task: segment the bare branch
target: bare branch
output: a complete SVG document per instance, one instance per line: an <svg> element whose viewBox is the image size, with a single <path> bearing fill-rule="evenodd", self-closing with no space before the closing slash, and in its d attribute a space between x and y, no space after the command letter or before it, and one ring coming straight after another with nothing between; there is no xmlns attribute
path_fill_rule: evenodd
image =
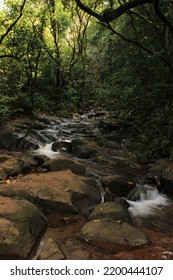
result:
<svg viewBox="0 0 173 280"><path fill-rule="evenodd" d="M153 0L133 0L120 5L118 8L114 9L110 9L103 12L103 14L100 14L94 11L85 5L79 0L75 0L77 4L82 10L96 18L101 22L110 22L118 18L122 15L127 11L128 11L133 8L137 7L137 6L149 3L153 3Z"/></svg>

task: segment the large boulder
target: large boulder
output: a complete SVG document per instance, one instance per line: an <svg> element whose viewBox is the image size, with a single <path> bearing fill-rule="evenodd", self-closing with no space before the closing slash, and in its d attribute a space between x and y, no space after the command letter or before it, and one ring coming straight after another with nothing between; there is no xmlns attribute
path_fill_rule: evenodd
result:
<svg viewBox="0 0 173 280"><path fill-rule="evenodd" d="M31 251L33 247L38 240L39 237L46 225L46 221L43 215L36 206L27 201L22 199L2 197L0 195L0 259L26 259L28 255Z"/></svg>
<svg viewBox="0 0 173 280"><path fill-rule="evenodd" d="M80 158L85 159L91 158L93 156L101 152L101 148L98 146L96 142L90 139L77 138L72 140L71 145L72 154Z"/></svg>
<svg viewBox="0 0 173 280"><path fill-rule="evenodd" d="M18 136L15 131L15 127L14 130L14 132L12 128L2 127L0 131L0 149L11 150L24 151L32 149L36 149L39 147L37 143L31 142L33 141L28 139L24 136ZM24 134L23 131L22 134Z"/></svg>
<svg viewBox="0 0 173 280"><path fill-rule="evenodd" d="M39 145L35 143L30 140L29 140L25 137L21 137L17 138L13 143L12 142L9 148L11 149L9 150L24 151L35 149L38 149L39 147Z"/></svg>
<svg viewBox="0 0 173 280"><path fill-rule="evenodd" d="M132 189L135 184L130 176L124 175L114 175L116 176L109 175L111 176L106 176L102 177L102 184L104 189L108 190L113 194L118 197L126 197L128 194Z"/></svg>
<svg viewBox="0 0 173 280"><path fill-rule="evenodd" d="M54 158L56 159L51 159L48 164L45 165L46 168L51 171L57 171L70 170L74 173L76 174L83 175L85 174L85 170L86 170L85 166L77 161L74 160L69 158Z"/></svg>
<svg viewBox="0 0 173 280"><path fill-rule="evenodd" d="M104 219L99 219L90 221L84 225L81 229L81 237L85 240L90 243L91 242L99 246L107 248L109 247L112 249L129 249L134 246L143 246L148 244L148 241L145 235L145 234L135 227L125 222L108 218L102 218Z"/></svg>
<svg viewBox="0 0 173 280"><path fill-rule="evenodd" d="M30 174L23 177L19 179L11 181L11 184L2 184L0 190L0 195L13 197L15 196L22 197L28 200L37 205L41 208L43 212L47 214L52 213L74 213L82 211L84 209L99 203L101 200L100 188L96 180L91 178L87 178L73 174L71 171L59 171L57 172L50 172L42 174Z"/></svg>

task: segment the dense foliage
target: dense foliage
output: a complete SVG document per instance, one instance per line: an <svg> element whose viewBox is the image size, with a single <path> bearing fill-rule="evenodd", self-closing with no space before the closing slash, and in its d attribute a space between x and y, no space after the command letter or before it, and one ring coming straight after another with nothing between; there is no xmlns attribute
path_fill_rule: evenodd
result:
<svg viewBox="0 0 173 280"><path fill-rule="evenodd" d="M87 0L83 1L63 0L5 0L0 9L0 122L13 115L29 114L35 111L42 111L50 113L57 113L61 111L68 113L74 110L84 110L91 107L99 107L116 111L128 124L127 131L149 145L152 154L159 154L172 157L173 151L172 103L173 73L173 3L169 0L147 0L115 1Z"/></svg>

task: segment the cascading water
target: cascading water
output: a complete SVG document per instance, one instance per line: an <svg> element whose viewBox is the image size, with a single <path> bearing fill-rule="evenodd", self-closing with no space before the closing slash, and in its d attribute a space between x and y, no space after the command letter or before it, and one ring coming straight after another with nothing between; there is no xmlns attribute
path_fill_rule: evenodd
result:
<svg viewBox="0 0 173 280"><path fill-rule="evenodd" d="M50 158L54 158L60 155L61 154L57 151L58 152L54 152L52 149L52 144L54 143L49 143L51 144L45 144L44 146L40 146L40 148L32 152L38 155L45 155L49 157Z"/></svg>
<svg viewBox="0 0 173 280"><path fill-rule="evenodd" d="M143 186L138 184L137 185L135 188L136 192L137 190L139 194L139 196L138 200L134 201L133 201L129 199L127 200L130 205L129 209L128 209L132 216L137 217L144 217L152 215L159 215L160 212L162 208L169 205L170 203L170 201L166 195L159 193L158 189L156 187L148 185L147 184Z"/></svg>

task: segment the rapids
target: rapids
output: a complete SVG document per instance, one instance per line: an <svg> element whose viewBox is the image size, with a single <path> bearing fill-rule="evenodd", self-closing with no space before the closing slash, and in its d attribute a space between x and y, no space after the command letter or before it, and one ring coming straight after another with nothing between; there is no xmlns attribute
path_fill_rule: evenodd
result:
<svg viewBox="0 0 173 280"><path fill-rule="evenodd" d="M146 189L146 191L140 193L140 196L138 201L134 201L128 200L127 201L130 205L129 210L130 214L134 217L145 217L153 215L159 215L161 212L163 207L168 206L170 203L170 201L166 195L159 193L158 189L155 187L147 185L143 185ZM138 188L141 188L143 186L138 186Z"/></svg>

